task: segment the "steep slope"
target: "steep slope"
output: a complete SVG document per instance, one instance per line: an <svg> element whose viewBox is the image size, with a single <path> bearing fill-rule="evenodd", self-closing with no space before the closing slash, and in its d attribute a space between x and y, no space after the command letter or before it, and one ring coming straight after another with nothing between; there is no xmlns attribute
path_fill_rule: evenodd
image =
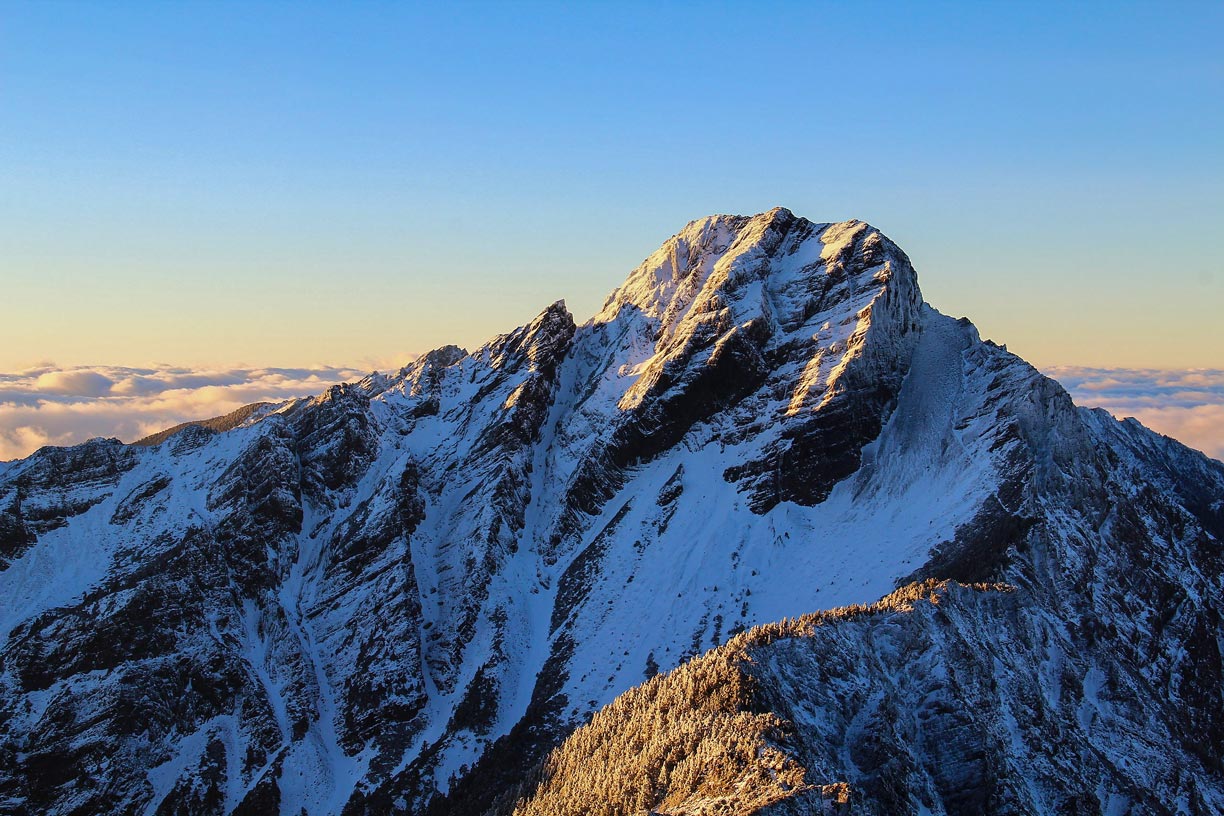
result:
<svg viewBox="0 0 1224 816"><path fill-rule="evenodd" d="M1098 595L1137 583L1149 605L1131 610L1111 594L1109 612L1136 611L1165 661L1131 650L1123 659L1149 662L1196 713L1208 706L1219 582L1221 467L1141 428L1076 408L1054 382L923 302L908 258L865 223L815 224L780 209L752 217L716 216L691 223L634 271L593 319L577 327L562 302L472 353L445 346L399 371L257 412L224 433L192 425L147 448L97 440L69 450L45 449L0 471L0 634L0 803L13 812L290 813L480 812L569 733L617 695L752 626L833 606L874 601L908 578L1006 579L1051 620L1097 632ZM1197 717L1200 745L1218 745L1216 718Z"/></svg>
<svg viewBox="0 0 1224 816"><path fill-rule="evenodd" d="M1033 455L1018 475L1020 516L1031 520L1027 532L983 562L1012 584L958 585L930 580L909 585L874 605L844 608L757 628L619 698L563 743L529 779L501 798L498 809L524 814L666 813L1207 814L1224 811L1224 668L1221 619L1224 555L1213 531L1224 492L1224 466L1129 422L1121 424L1101 412L1071 411L1058 422L1017 425L1021 441ZM1206 494L1216 497L1204 513L1191 512ZM950 562L935 560L922 571L939 571ZM1066 397L1051 389L1045 396L1056 404Z"/></svg>

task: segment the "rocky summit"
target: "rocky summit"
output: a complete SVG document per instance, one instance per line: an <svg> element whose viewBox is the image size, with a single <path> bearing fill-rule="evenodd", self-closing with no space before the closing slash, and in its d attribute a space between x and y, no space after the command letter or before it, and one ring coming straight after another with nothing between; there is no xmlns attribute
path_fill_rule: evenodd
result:
<svg viewBox="0 0 1224 816"><path fill-rule="evenodd" d="M18 814L747 814L1208 814L1224 812L1224 466L1134 422L1076 407L1058 383L924 302L908 257L871 225L856 221L820 225L779 208L753 217L715 216L692 222L636 268L593 318L578 326L561 301L474 352L444 346L391 375L375 374L316 396L171 429L134 445L101 439L0 465L0 812Z"/></svg>

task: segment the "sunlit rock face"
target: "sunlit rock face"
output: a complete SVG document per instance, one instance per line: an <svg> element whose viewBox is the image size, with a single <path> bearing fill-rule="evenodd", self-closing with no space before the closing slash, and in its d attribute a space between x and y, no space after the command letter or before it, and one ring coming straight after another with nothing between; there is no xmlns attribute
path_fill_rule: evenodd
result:
<svg viewBox="0 0 1224 816"><path fill-rule="evenodd" d="M1220 605L1224 466L1133 424L1075 407L1056 383L923 302L912 266L902 251L866 223L815 224L781 209L751 217L715 216L690 223L632 273L593 319L577 326L562 302L472 353L444 346L402 369L277 406L264 406L132 446L101 440L0 466L0 810L22 813L474 813L520 806L540 812L751 812L978 813L1219 812L1223 747ZM661 673L646 689L673 688L682 675L707 684L709 730L640 729L675 718L639 690L596 719L608 740L650 740L668 758L645 787L627 757L589 757L586 734L549 753L617 696ZM754 627L822 609L873 602L909 582L948 579L981 587L927 583L872 611L822 618L820 626L742 634L714 658L684 662ZM622 777L598 787L571 768L602 762Z"/></svg>

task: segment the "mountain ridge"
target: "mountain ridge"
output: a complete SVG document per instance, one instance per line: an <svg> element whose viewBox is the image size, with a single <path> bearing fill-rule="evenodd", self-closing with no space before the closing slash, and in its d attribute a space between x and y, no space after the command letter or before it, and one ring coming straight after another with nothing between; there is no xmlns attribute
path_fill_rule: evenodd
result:
<svg viewBox="0 0 1224 816"><path fill-rule="evenodd" d="M691 222L633 271L592 319L578 326L561 301L472 352L443 346L400 369L280 405L223 434L191 426L146 449L98 440L67 450L46 449L0 472L0 587L11 600L0 619L0 757L0 801L34 811L378 813L398 811L481 812L595 712L653 673L670 671L742 630L825 608L873 602L912 580L1005 581L1048 619L1093 632L1126 606L1095 581L1144 582L1144 614L1163 621L1162 598L1183 598L1179 612L1143 641L1185 651L1201 678L1168 659L1147 661L1185 688L1198 724L1167 721L1168 732L1220 745L1224 728L1207 711L1213 660L1204 632L1218 631L1220 514L1224 467L1145 430L1075 407L1058 383L924 303L910 259L876 229L860 221L817 225L780 208L755 216L715 216ZM848 767L806 762L862 798L886 789ZM938 775L920 783L929 809L945 798ZM1101 652L1077 634L1059 654ZM1184 784L1161 777L1161 791L1189 795ZM925 617L915 642L939 642ZM1001 630L1030 631L1008 617ZM1043 770L1054 789L1068 779ZM1205 778L1210 803L1220 780Z"/></svg>

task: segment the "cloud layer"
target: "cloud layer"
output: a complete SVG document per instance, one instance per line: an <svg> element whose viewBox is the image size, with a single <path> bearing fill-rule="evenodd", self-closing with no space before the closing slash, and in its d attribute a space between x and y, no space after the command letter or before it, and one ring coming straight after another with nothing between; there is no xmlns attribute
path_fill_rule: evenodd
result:
<svg viewBox="0 0 1224 816"><path fill-rule="evenodd" d="M116 437L127 443L185 421L221 415L252 402L279 401L319 393L333 383L360 379L369 371L352 368L241 368L210 370L164 367L151 368L99 367L61 368L45 366L13 374L0 374L0 461L23 457L44 445L72 445L94 437Z"/></svg>
<svg viewBox="0 0 1224 816"><path fill-rule="evenodd" d="M1175 370L1096 368L1063 366L1044 369L1044 373L1056 379L1068 390L1078 405L1104 408L1119 417L1134 417L1151 429L1175 438L1216 458L1224 460L1224 369L1191 369Z"/></svg>
<svg viewBox="0 0 1224 816"><path fill-rule="evenodd" d="M0 374L0 461L26 456L44 444L71 445L99 435L132 441L181 422L220 415L255 401L278 401L317 394L333 383L360 379L369 369L353 367L195 369L171 367L137 368L96 366L64 369L49 365L11 374ZM1169 370L1066 367L1046 368L1045 373L1062 382L1079 405L1104 408L1119 417L1134 416L1150 428L1176 438L1217 458L1224 459L1224 369Z"/></svg>

